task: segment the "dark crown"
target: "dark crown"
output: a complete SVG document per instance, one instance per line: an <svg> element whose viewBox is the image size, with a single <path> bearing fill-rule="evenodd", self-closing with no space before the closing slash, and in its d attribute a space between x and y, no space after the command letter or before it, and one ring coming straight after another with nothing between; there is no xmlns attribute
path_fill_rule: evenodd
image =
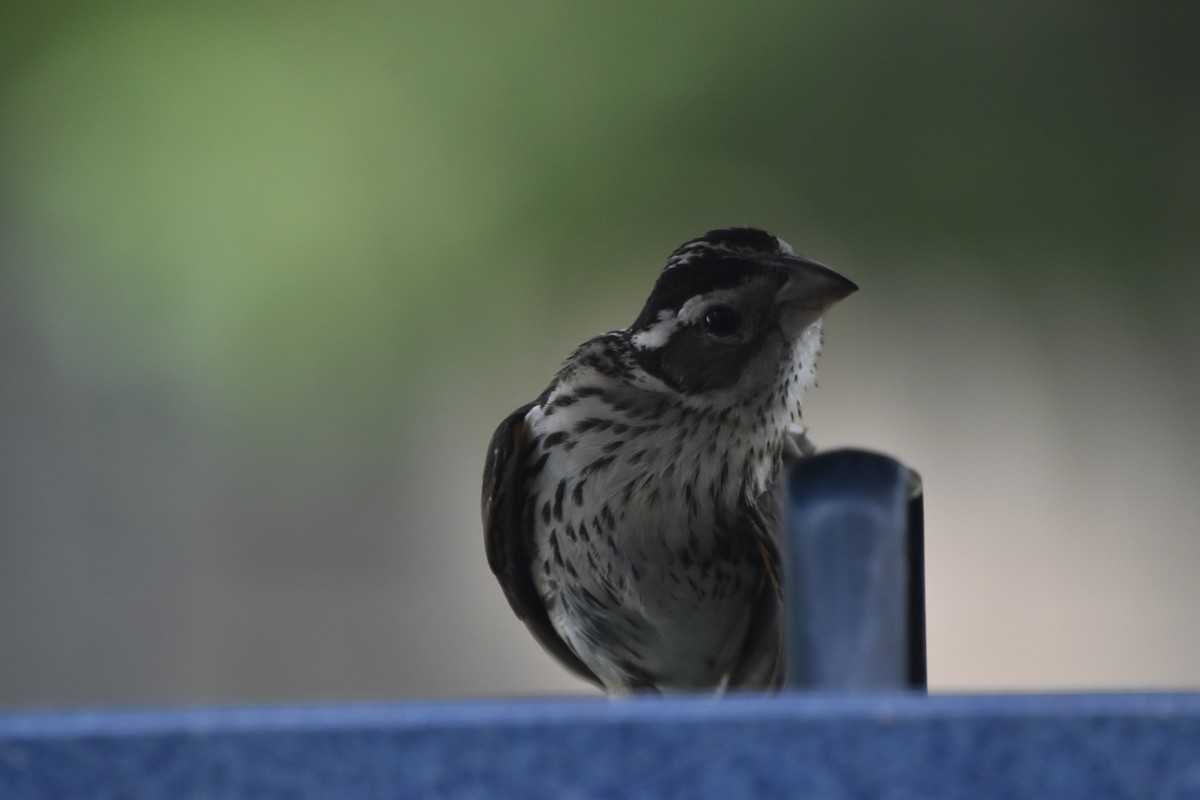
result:
<svg viewBox="0 0 1200 800"><path fill-rule="evenodd" d="M714 230L680 245L671 255L652 292L632 328L637 329L652 324L662 309L677 309L690 298L704 292L736 286L761 269L764 260L793 254L791 248L775 236L763 230L743 227Z"/></svg>
<svg viewBox="0 0 1200 800"><path fill-rule="evenodd" d="M791 249L777 237L760 229L744 227L713 230L702 236L684 243L673 252L667 261L667 269L685 264L707 255L728 256L750 259L791 254Z"/></svg>

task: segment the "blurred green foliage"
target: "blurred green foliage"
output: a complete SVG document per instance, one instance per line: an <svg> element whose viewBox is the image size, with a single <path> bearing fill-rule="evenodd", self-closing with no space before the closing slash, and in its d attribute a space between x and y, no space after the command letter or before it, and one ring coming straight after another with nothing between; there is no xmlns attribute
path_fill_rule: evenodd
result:
<svg viewBox="0 0 1200 800"><path fill-rule="evenodd" d="M68 318L117 338L136 363L157 363L234 407L284 415L332 389L354 417L369 403L405 394L405 381L507 319L500 288L558 299L595 282L594 268L616 269L643 282L658 263L624 263L630 251L661 252L710 226L753 223L885 269L986 269L1017 298L1047 265L1106 283L1149 312L1163 300L1151 278L1196 262L1200 213L1200 95L1196 4L1126 2L898 3L870 0L854 3L408 3L26 4L5 12L0 114L0 201L34 262L21 264ZM1169 289L1198 288L1192 268Z"/></svg>

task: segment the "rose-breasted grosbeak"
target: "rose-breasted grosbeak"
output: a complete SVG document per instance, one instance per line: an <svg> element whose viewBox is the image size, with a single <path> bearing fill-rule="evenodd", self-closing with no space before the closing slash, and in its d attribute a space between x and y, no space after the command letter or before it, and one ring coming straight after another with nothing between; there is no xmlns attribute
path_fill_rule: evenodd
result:
<svg viewBox="0 0 1200 800"><path fill-rule="evenodd" d="M762 230L738 228L710 232L675 249L639 316L630 327L597 336L575 349L545 392L501 422L488 449L482 507L488 560L511 605L541 644L570 669L614 694L640 690L676 691L777 686L782 674L777 489L784 452L799 440L802 395L814 384L823 312L858 288L828 268L796 255L787 243Z"/></svg>

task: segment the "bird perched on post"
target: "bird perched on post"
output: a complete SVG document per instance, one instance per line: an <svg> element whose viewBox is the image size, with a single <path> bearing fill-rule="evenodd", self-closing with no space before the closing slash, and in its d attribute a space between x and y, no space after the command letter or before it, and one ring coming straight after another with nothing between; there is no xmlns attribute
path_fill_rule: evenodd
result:
<svg viewBox="0 0 1200 800"><path fill-rule="evenodd" d="M782 675L778 486L783 456L800 430L802 396L815 382L815 364L822 342L821 317L828 308L857 289L855 284L820 264L798 256L785 241L755 228L714 230L675 249L632 326L597 336L574 350L543 394L506 417L493 436L486 459L482 506L487 558L511 605L543 647L574 672L615 694L637 691L695 691L778 686Z"/></svg>

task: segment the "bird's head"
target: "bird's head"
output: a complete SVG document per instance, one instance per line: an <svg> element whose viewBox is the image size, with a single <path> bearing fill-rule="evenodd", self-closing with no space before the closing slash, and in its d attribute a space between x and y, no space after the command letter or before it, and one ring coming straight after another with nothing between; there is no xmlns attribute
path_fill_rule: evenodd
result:
<svg viewBox="0 0 1200 800"><path fill-rule="evenodd" d="M815 359L820 342L819 319L828 308L857 289L857 285L822 265L796 255L790 245L770 233L750 228L715 230L683 244L672 253L641 313L629 330L634 357L646 371L686 395L715 394L752 396L797 368L813 366L794 363L799 359Z"/></svg>

